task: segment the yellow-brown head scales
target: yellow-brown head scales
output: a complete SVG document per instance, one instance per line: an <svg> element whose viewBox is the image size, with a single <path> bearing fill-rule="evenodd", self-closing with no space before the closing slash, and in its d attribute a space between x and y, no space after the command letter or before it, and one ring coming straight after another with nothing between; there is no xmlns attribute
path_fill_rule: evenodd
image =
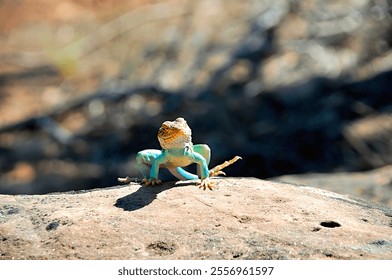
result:
<svg viewBox="0 0 392 280"><path fill-rule="evenodd" d="M183 148L187 147L192 146L191 130L184 118L180 117L173 121L165 121L162 125L158 131L158 139L162 148L165 149Z"/></svg>

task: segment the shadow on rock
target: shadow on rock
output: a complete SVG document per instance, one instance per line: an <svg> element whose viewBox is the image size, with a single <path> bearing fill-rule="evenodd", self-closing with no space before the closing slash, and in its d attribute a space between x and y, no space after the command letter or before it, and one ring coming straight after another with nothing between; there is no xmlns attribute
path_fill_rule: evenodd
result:
<svg viewBox="0 0 392 280"><path fill-rule="evenodd" d="M125 211L134 211L142 208L150 204L156 199L158 194L162 192L170 189L176 187L181 187L186 185L184 184L180 184L173 182L168 182L161 185L152 187L141 187L136 191L130 194L118 199L114 205L116 207L121 208ZM186 183L187 186L190 183Z"/></svg>

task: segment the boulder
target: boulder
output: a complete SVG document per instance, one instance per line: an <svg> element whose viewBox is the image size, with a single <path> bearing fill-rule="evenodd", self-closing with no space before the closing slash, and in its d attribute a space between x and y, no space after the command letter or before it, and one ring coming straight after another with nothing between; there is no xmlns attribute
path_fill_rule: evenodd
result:
<svg viewBox="0 0 392 280"><path fill-rule="evenodd" d="M95 190L39 195L0 195L0 259L392 259L392 209L361 200L308 186L266 181L252 178L215 178L216 188L212 191L198 189L193 181L166 182L158 187L143 187L138 183Z"/></svg>

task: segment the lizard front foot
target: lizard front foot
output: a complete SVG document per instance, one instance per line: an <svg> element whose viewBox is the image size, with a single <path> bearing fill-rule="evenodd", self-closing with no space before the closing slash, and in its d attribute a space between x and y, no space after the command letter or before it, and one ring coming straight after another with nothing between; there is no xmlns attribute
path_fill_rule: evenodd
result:
<svg viewBox="0 0 392 280"><path fill-rule="evenodd" d="M202 179L200 183L197 184L199 188L203 188L201 189L205 190L208 188L208 189L213 190L215 187L215 183L210 180L210 178L204 178L206 179Z"/></svg>
<svg viewBox="0 0 392 280"><path fill-rule="evenodd" d="M144 184L146 185L144 186L148 186L152 185L151 186L159 185L163 182L160 180L155 178L155 179L152 178L148 179L144 178L142 182Z"/></svg>

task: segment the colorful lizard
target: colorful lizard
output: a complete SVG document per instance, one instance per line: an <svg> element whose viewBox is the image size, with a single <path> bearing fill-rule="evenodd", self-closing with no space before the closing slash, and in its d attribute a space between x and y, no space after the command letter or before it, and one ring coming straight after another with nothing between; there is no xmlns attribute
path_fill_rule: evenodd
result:
<svg viewBox="0 0 392 280"><path fill-rule="evenodd" d="M187 180L202 179L198 184L199 188L208 189L212 190L216 184L210 180L210 177L225 174L222 169L232 164L242 157L236 156L232 159L209 170L208 165L210 161L211 151L208 145L202 144L193 145L191 134L192 132L184 118L180 117L173 121L165 121L158 131L158 137L162 150L152 149L148 149L138 152L136 159L136 163L144 178L143 182L146 186L151 185L157 185L162 183L158 178L158 174L161 167L166 168L176 177L181 180ZM197 175L191 173L181 168L193 163L197 163ZM118 178L118 181L125 183L130 183L130 177Z"/></svg>

